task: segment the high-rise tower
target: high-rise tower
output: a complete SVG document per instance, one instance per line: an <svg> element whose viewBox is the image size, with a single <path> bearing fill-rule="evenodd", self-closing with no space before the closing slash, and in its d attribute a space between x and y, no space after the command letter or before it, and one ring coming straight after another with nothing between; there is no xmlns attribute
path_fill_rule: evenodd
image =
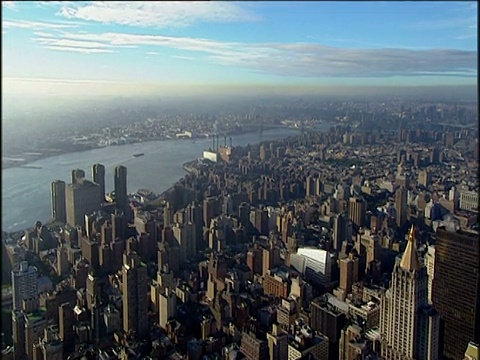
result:
<svg viewBox="0 0 480 360"><path fill-rule="evenodd" d="M117 166L115 169L114 181L115 195L115 200L118 208L122 209L125 213L128 204L127 189L127 168L123 166Z"/></svg>
<svg viewBox="0 0 480 360"><path fill-rule="evenodd" d="M441 315L441 326L440 343L444 345L441 350L446 358L462 359L470 341L480 344L480 242L478 234L459 231L453 228L439 228L436 233L434 274L432 296L432 303Z"/></svg>
<svg viewBox="0 0 480 360"><path fill-rule="evenodd" d="M64 223L66 222L66 188L65 181L57 180L51 183L51 189L52 213L52 217L55 222L59 222Z"/></svg>
<svg viewBox="0 0 480 360"><path fill-rule="evenodd" d="M362 227L365 225L366 211L366 203L364 199L356 197L349 198L348 213L349 217L354 224L358 227Z"/></svg>
<svg viewBox="0 0 480 360"><path fill-rule="evenodd" d="M104 165L98 164L94 164L92 167L92 176L93 182L98 184L100 187L100 191L102 199L102 201L104 201L105 195L105 169Z"/></svg>
<svg viewBox="0 0 480 360"><path fill-rule="evenodd" d="M438 359L438 344L439 316L428 304L428 278L426 268L421 265L418 258L413 225L409 233L409 240L405 251L400 259L395 264L392 276L391 286L382 300L382 308L380 320L380 328L382 339L382 358L387 359Z"/></svg>
<svg viewBox="0 0 480 360"><path fill-rule="evenodd" d="M38 272L36 267L30 266L27 261L22 261L19 266L19 268L11 272L12 281L13 297L13 310L20 310L22 307L22 301L29 299L38 299L37 282L37 276Z"/></svg>
<svg viewBox="0 0 480 360"><path fill-rule="evenodd" d="M123 280L122 284L123 302L123 328L125 332L134 331L140 337L145 336L148 332L148 321L147 317L148 303L147 291L148 283L148 279L147 268L145 264L141 262L140 257L134 252L124 254L123 259L122 276Z"/></svg>
<svg viewBox="0 0 480 360"><path fill-rule="evenodd" d="M83 170L78 169L72 171L72 183L67 185L65 194L66 200L66 208L67 212L66 217L67 223L73 227L80 226L84 227L85 223L85 215L91 213L100 209L101 199L100 189L99 185L84 178L85 174Z"/></svg>
<svg viewBox="0 0 480 360"><path fill-rule="evenodd" d="M407 192L405 188L403 187L399 187L401 188L398 188L395 194L395 200L396 218L396 222L397 226L401 227L407 220Z"/></svg>

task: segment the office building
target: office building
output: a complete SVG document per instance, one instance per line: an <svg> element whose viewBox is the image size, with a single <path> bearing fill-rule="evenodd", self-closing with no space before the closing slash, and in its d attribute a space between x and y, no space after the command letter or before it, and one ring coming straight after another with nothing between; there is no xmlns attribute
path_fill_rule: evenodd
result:
<svg viewBox="0 0 480 360"><path fill-rule="evenodd" d="M350 197L348 205L348 212L349 218L352 222L354 224L358 227L362 227L365 225L366 215L366 204L365 200L357 197Z"/></svg>
<svg viewBox="0 0 480 360"><path fill-rule="evenodd" d="M24 359L26 355L25 340L25 312L18 310L12 310L12 333L14 352L14 356L15 360L20 360Z"/></svg>
<svg viewBox="0 0 480 360"><path fill-rule="evenodd" d="M407 247L401 258L397 258L392 277L391 286L382 300L382 306L380 318L380 329L382 340L382 358L387 359L413 358L418 360L425 359L438 359L438 348L439 316L428 304L428 278L426 268L422 266L418 258L415 235L413 225L410 230Z"/></svg>
<svg viewBox="0 0 480 360"><path fill-rule="evenodd" d="M307 359L329 359L329 341L328 337L317 333L315 334L309 326L305 324L300 320L298 320L293 327L293 334L289 334L288 339L288 360Z"/></svg>
<svg viewBox="0 0 480 360"><path fill-rule="evenodd" d="M267 333L267 340L269 352L269 356L268 359L273 360L288 360L288 334L280 328L277 324L273 324L272 331Z"/></svg>
<svg viewBox="0 0 480 360"><path fill-rule="evenodd" d="M166 326L169 320L174 319L176 315L177 298L174 292L171 288L166 288L165 293L159 294L159 325L162 329L166 329Z"/></svg>
<svg viewBox="0 0 480 360"><path fill-rule="evenodd" d="M92 176L93 182L98 184L100 186L100 190L102 201L103 202L105 198L105 169L104 165L98 164L94 164L92 167Z"/></svg>
<svg viewBox="0 0 480 360"><path fill-rule="evenodd" d="M124 211L127 216L127 211L129 203L128 204L127 185L127 168L123 166L118 166L115 168L114 181L115 201L118 208Z"/></svg>
<svg viewBox="0 0 480 360"><path fill-rule="evenodd" d="M74 350L74 328L73 330L74 316L73 309L70 303L66 302L59 306L59 336L62 341L65 354L69 354L70 352Z"/></svg>
<svg viewBox="0 0 480 360"><path fill-rule="evenodd" d="M52 214L52 217L55 222L66 223L66 188L65 181L57 180L51 183L51 189Z"/></svg>
<svg viewBox="0 0 480 360"><path fill-rule="evenodd" d="M92 181L87 180L83 177L79 177L85 172L78 170L73 170L76 171L75 180L72 184L68 184L66 188L66 197L67 223L73 227L79 226L84 227L85 215L100 210L101 200L100 186Z"/></svg>
<svg viewBox="0 0 480 360"><path fill-rule="evenodd" d="M204 226L206 227L210 227L211 223L211 219L212 219L220 214L220 206L219 199L216 197L208 197L204 199L203 206L203 218Z"/></svg>
<svg viewBox="0 0 480 360"><path fill-rule="evenodd" d="M435 245L428 245L427 252L424 257L424 262L427 269L428 281L428 298L429 304L432 304L432 292L434 276L435 262Z"/></svg>
<svg viewBox="0 0 480 360"><path fill-rule="evenodd" d="M34 356L34 344L36 344L43 334L47 324L45 316L45 312L39 311L30 312L25 315L25 346L27 357L31 360Z"/></svg>
<svg viewBox="0 0 480 360"><path fill-rule="evenodd" d="M343 241L347 241L348 240L346 235L347 223L347 217L345 213L341 213L343 214L338 214L334 216L333 225L333 247L337 253L341 251Z"/></svg>
<svg viewBox="0 0 480 360"><path fill-rule="evenodd" d="M241 346L240 348L247 360L263 360L269 358L269 351L267 342L256 337L255 334L248 332L243 332L241 339Z"/></svg>
<svg viewBox="0 0 480 360"><path fill-rule="evenodd" d="M28 261L22 261L17 269L13 270L11 273L12 284L13 306L13 310L18 310L22 309L22 304L23 300L34 299L35 301L38 299L37 280L38 273L37 268L33 266L29 266Z"/></svg>
<svg viewBox="0 0 480 360"><path fill-rule="evenodd" d="M353 283L358 280L359 272L359 259L351 252L348 257L340 260L340 282L339 287L347 294L351 292Z"/></svg>
<svg viewBox="0 0 480 360"><path fill-rule="evenodd" d="M305 276L307 280L311 281L313 285L327 288L330 284L332 271L331 267L332 263L331 254L325 250L314 248L298 248L297 253L290 255L290 263L294 268Z"/></svg>
<svg viewBox="0 0 480 360"><path fill-rule="evenodd" d="M398 227L400 227L406 223L407 219L407 192L405 188L403 187L399 187L401 188L398 188L395 194L395 199L396 219L396 223Z"/></svg>
<svg viewBox="0 0 480 360"><path fill-rule="evenodd" d="M82 182L85 177L85 172L81 169L75 169L71 171L71 183L74 184L78 182Z"/></svg>
<svg viewBox="0 0 480 360"><path fill-rule="evenodd" d="M457 359L462 359L470 340L478 344L480 340L480 242L478 234L459 231L452 227L445 226L437 229L435 247L435 262L432 297L432 301L435 308L441 315L441 328L440 341L443 346L441 350L446 358Z"/></svg>
<svg viewBox="0 0 480 360"><path fill-rule="evenodd" d="M462 191L460 194L460 200L459 207L461 210L465 210L478 212L479 208L479 202L478 192L474 191Z"/></svg>
<svg viewBox="0 0 480 360"><path fill-rule="evenodd" d="M148 285L148 279L147 268L145 264L141 262L140 257L134 252L128 252L123 255L122 280L123 306L123 330L126 332L134 331L140 337L145 336L148 332L148 321L147 317L148 305L147 289Z"/></svg>

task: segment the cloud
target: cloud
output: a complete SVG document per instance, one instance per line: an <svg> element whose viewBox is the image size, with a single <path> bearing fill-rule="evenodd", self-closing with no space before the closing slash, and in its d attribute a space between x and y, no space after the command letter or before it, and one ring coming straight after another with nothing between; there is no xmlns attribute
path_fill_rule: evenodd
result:
<svg viewBox="0 0 480 360"><path fill-rule="evenodd" d="M17 9L16 5L14 1L2 1L2 7L5 8L13 10L17 10Z"/></svg>
<svg viewBox="0 0 480 360"><path fill-rule="evenodd" d="M29 83L30 82L36 82L43 83L47 82L54 83L72 83L93 84L123 84L128 82L116 81L102 80L80 79L70 79L42 78L20 77L6 77L2 79L5 81L25 82Z"/></svg>
<svg viewBox="0 0 480 360"><path fill-rule="evenodd" d="M88 47L75 42L92 43L92 48L108 48L146 45L151 47L168 48L190 52L192 54L205 54L209 61L219 65L241 67L264 73L285 76L312 77L388 77L401 75L406 76L423 76L444 75L473 77L477 75L477 52L451 49L428 49L416 50L400 48L360 49L339 48L313 43L255 43L225 42L199 38L156 35L145 35L121 33L86 34L61 32L62 43L57 43L58 46ZM43 36L41 41L50 46L56 44Z"/></svg>
<svg viewBox="0 0 480 360"><path fill-rule="evenodd" d="M200 22L234 22L255 21L259 19L257 15L247 10L243 9L238 5L230 2L184 2L174 1L152 2L136 2L100 1L87 4L80 3L76 4L69 4L62 6L58 13L60 15L70 19L74 18L79 19L98 22L105 24L116 24L132 26L147 27L151 26L160 28L171 27L182 27L191 25Z"/></svg>
<svg viewBox="0 0 480 360"><path fill-rule="evenodd" d="M460 17L455 17L444 19L429 20L425 20L419 21L408 26L414 29L427 30L434 30L457 29L468 28L472 26L476 26L478 20L476 16L464 16Z"/></svg>
<svg viewBox="0 0 480 360"><path fill-rule="evenodd" d="M74 52L89 54L96 53L111 53L115 51L107 49L89 48L76 47L60 46L45 46L44 48L57 51L61 51Z"/></svg>
<svg viewBox="0 0 480 360"><path fill-rule="evenodd" d="M173 56L172 57L174 58L184 60L195 60L195 57L188 56L184 56L177 55Z"/></svg>
<svg viewBox="0 0 480 360"><path fill-rule="evenodd" d="M6 20L1 22L4 28L15 28L35 30L43 30L48 29L52 30L54 29L58 29L73 28L78 26L74 24L53 23L47 22L40 22L20 20Z"/></svg>
<svg viewBox="0 0 480 360"><path fill-rule="evenodd" d="M146 52L146 55L159 55L159 53L157 52Z"/></svg>

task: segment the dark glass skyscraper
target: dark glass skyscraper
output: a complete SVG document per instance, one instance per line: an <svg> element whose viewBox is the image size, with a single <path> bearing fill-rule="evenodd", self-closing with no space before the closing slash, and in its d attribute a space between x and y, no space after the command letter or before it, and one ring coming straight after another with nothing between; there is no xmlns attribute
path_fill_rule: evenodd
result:
<svg viewBox="0 0 480 360"><path fill-rule="evenodd" d="M448 358L455 359L462 359L470 341L480 343L480 242L478 234L439 228L435 245L435 263L433 284L432 301L434 306L441 315L440 344L443 344L443 355Z"/></svg>
<svg viewBox="0 0 480 360"><path fill-rule="evenodd" d="M95 183L99 184L102 198L102 201L104 201L105 195L105 169L104 165L98 164L94 164L92 167L92 178Z"/></svg>
<svg viewBox="0 0 480 360"><path fill-rule="evenodd" d="M65 182L60 180L55 180L57 181L52 182L51 187L52 209L52 217L54 221L64 223L66 222L66 186Z"/></svg>
<svg viewBox="0 0 480 360"><path fill-rule="evenodd" d="M127 189L127 168L123 166L117 166L115 169L114 183L115 193L115 200L118 208L122 209L124 212L126 209L128 204Z"/></svg>

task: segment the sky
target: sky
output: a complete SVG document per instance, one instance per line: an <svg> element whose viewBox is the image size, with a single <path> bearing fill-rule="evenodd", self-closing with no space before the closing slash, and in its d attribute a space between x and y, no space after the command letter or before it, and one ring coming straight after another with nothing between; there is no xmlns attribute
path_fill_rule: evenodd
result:
<svg viewBox="0 0 480 360"><path fill-rule="evenodd" d="M152 92L160 89L278 87L414 86L477 85L477 2L241 2L221 1L199 2L67 2L26 2L2 1L2 93L7 94L114 94Z"/></svg>

